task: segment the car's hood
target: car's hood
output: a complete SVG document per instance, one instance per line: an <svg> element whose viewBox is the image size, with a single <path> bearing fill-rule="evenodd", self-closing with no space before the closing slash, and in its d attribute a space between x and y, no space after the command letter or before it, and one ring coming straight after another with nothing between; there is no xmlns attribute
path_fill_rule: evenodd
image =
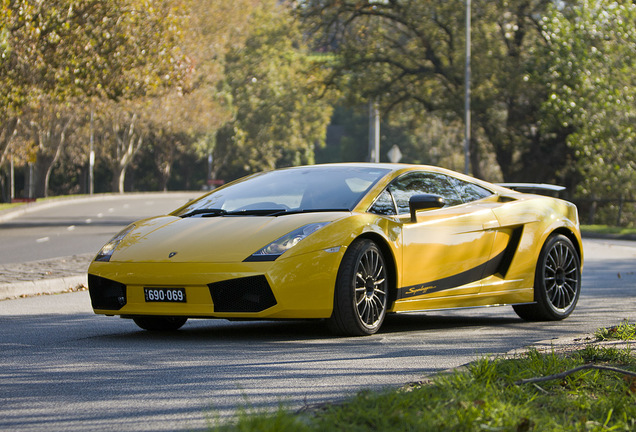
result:
<svg viewBox="0 0 636 432"><path fill-rule="evenodd" d="M270 243L295 229L310 223L336 220L343 217L343 213L309 213L274 217L250 216L198 217L182 218L174 216L163 216L136 222L135 227L119 244L112 256L110 262L214 262L219 263L240 262Z"/></svg>

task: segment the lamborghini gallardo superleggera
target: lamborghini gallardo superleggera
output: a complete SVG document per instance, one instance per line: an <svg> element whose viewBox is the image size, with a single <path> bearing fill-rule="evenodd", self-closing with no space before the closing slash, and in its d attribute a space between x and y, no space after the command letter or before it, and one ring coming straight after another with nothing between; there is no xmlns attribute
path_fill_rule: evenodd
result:
<svg viewBox="0 0 636 432"><path fill-rule="evenodd" d="M166 215L138 221L121 231L98 252L88 271L89 292L95 313L130 318L141 328L149 330L177 330L190 318L265 319L323 319L336 334L367 335L377 333L388 313L510 304L524 320L561 320L573 313L581 288L582 249L577 210L572 203L547 196L523 193L440 168L414 165L357 163L304 166L254 174L218 188Z"/></svg>

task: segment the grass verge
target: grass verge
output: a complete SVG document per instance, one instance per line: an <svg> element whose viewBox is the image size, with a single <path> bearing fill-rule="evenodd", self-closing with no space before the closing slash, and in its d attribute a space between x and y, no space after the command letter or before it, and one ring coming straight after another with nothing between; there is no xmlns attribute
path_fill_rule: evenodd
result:
<svg viewBox="0 0 636 432"><path fill-rule="evenodd" d="M345 403L325 406L319 409L292 413L282 408L273 414L242 412L233 423L214 425L212 431L347 431L483 431L608 431L636 430L636 357L627 343L621 348L609 347L591 343L576 351L542 353L534 349L513 358L481 359L457 371L437 375L428 382L406 386L396 391L376 392L364 391ZM633 339L636 329L636 325L624 323L612 328L619 330L597 332L597 341L607 339L606 334ZM531 378L549 376L548 381L520 383ZM583 366L597 369L584 369L564 376L564 372Z"/></svg>
<svg viewBox="0 0 636 432"><path fill-rule="evenodd" d="M0 203L0 211L5 210L6 210L17 207L24 204L20 203Z"/></svg>
<svg viewBox="0 0 636 432"><path fill-rule="evenodd" d="M624 236L632 236L636 235L636 228L625 228L613 226L601 225L581 225L580 229L582 233L593 234L609 235Z"/></svg>
<svg viewBox="0 0 636 432"><path fill-rule="evenodd" d="M37 198L34 202L40 203L49 201L53 201L66 199L71 198L88 197L88 194L77 194L75 195L65 195L55 196L44 198ZM25 202L17 202L13 203L0 203L0 211L6 210L17 207L22 206L26 204Z"/></svg>

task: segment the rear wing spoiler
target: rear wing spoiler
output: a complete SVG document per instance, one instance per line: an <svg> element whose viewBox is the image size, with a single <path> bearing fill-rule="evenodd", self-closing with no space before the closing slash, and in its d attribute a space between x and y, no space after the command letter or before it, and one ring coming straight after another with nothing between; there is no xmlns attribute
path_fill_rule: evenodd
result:
<svg viewBox="0 0 636 432"><path fill-rule="evenodd" d="M517 191L525 193L536 193L540 194L551 193L556 193L567 189L563 186L540 183L497 183L497 185L511 189Z"/></svg>

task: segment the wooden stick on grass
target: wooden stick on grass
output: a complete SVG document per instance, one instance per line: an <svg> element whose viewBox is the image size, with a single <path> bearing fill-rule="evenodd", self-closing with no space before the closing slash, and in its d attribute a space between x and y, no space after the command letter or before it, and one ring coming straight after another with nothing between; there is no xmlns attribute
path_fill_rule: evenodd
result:
<svg viewBox="0 0 636 432"><path fill-rule="evenodd" d="M531 383L543 382L563 378L576 372L589 369L604 370L610 371L622 374L628 376L636 378L636 372L633 372L613 367L607 366L598 365L590 364L586 364L567 371L556 374L543 377L537 377L519 380L514 383L518 385L522 384Z"/></svg>

